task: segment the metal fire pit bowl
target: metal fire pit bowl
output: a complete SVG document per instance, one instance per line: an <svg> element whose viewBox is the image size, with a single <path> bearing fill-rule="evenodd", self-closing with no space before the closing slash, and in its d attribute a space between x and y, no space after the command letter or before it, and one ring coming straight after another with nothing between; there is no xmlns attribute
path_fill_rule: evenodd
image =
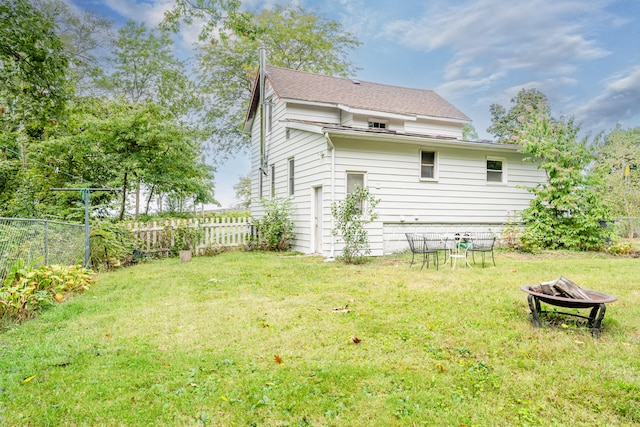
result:
<svg viewBox="0 0 640 427"><path fill-rule="evenodd" d="M532 291L530 287L538 285L524 285L520 289L528 294L528 302L531 312L533 325L536 329L541 326L539 314L550 312L547 310L541 310L540 301L553 306L568 308L583 309L591 308L589 316L584 316L572 313L554 311L553 313L566 315L585 319L594 336L598 337L601 330L601 323L606 311L606 303L614 302L618 299L608 294L596 291L586 289L582 289L589 297L589 299L583 300L550 295Z"/></svg>

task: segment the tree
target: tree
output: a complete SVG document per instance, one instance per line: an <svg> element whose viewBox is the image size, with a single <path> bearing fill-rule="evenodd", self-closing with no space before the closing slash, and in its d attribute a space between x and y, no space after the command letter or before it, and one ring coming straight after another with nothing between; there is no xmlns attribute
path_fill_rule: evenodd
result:
<svg viewBox="0 0 640 427"><path fill-rule="evenodd" d="M479 137L476 130L474 126L470 124L464 124L463 127L462 132L462 136L464 140L469 141L479 141Z"/></svg>
<svg viewBox="0 0 640 427"><path fill-rule="evenodd" d="M249 174L240 177L238 182L234 185L234 189L236 196L237 200L239 200L238 206L243 209L248 209L251 203L251 180Z"/></svg>
<svg viewBox="0 0 640 427"><path fill-rule="evenodd" d="M105 56L110 50L113 44L114 38L112 23L106 18L91 12L74 10L63 0L42 0L39 5L43 14L56 23L56 33L64 45L66 54L69 59L69 69L66 77L74 84L76 95L84 96L95 95L96 91L95 81L102 75L106 65Z"/></svg>
<svg viewBox="0 0 640 427"><path fill-rule="evenodd" d="M95 203L113 203L116 196L120 200L119 215L123 219L129 191L136 188L139 181L149 189L151 195L156 192L182 197L192 197L198 203L212 202L211 168L203 164L199 144L192 139L192 132L178 121L170 112L154 103L139 104L122 101L104 101L92 98L81 100L72 106L69 120L60 127L30 155L41 164L49 167L38 167L38 173L43 176L42 181L60 186L86 187L116 187L122 190L116 195L110 193L100 194ZM48 192L49 186L43 186L38 194L34 195L33 200L47 200L51 208L61 212L69 202L61 195Z"/></svg>
<svg viewBox="0 0 640 427"><path fill-rule="evenodd" d="M543 247L553 249L562 248L584 250L596 250L601 248L610 235L610 229L602 227L602 222L610 219L608 208L600 199L596 191L599 180L597 172L589 167L594 158L593 148L588 145L586 138L578 140L579 127L571 120L554 120L546 115L538 114L531 117L524 125L519 137L522 152L529 155L526 160L539 163L539 167L545 171L547 179L545 183L529 189L535 196L531 201L529 207L522 212L522 218L525 224L522 240L525 247Z"/></svg>
<svg viewBox="0 0 640 427"><path fill-rule="evenodd" d="M50 121L59 121L70 93L71 89L66 78L69 60L63 43L55 32L56 28L54 20L37 11L29 0L8 0L0 3L0 81L0 119L2 123L1 132L12 132L22 137L21 150L25 147L28 138L37 137L45 125Z"/></svg>
<svg viewBox="0 0 640 427"><path fill-rule="evenodd" d="M640 217L640 127L624 130L619 125L602 139L598 145L598 156L597 163L604 176L600 191L600 195L604 203L611 207L613 215L619 217Z"/></svg>
<svg viewBox="0 0 640 427"><path fill-rule="evenodd" d="M192 1L182 0L169 15L169 21L175 23L180 16L205 18L222 25L206 27L201 37L209 43L201 46L199 57L201 80L209 97L207 118L215 143L211 148L220 159L239 149L245 148L248 143L247 135L241 130L248 106L252 85L256 78L259 59L259 46L264 45L268 52L270 64L294 69L333 75L347 76L356 72L348 57L348 53L360 44L354 36L343 29L341 25L318 14L305 12L300 6L285 8L278 6L271 10L263 10L259 13L239 12L233 7L236 2L208 1Z"/></svg>
<svg viewBox="0 0 640 427"><path fill-rule="evenodd" d="M491 134L497 137L497 143L514 144L518 143L518 137L525 125L541 115L550 117L550 110L546 96L536 89L522 90L510 101L513 105L508 111L501 105L493 103L490 107L492 125L486 130Z"/></svg>

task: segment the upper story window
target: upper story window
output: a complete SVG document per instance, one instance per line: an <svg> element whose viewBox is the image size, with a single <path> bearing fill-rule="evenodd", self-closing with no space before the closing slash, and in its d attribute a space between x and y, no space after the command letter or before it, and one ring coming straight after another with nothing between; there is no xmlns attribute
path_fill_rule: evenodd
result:
<svg viewBox="0 0 640 427"><path fill-rule="evenodd" d="M383 120L371 119L369 119L368 124L368 128L373 129L387 129L387 125L388 125L387 121Z"/></svg>
<svg viewBox="0 0 640 427"><path fill-rule="evenodd" d="M487 158L486 163L486 181L493 183L502 183L506 182L505 166L504 159L494 158Z"/></svg>
<svg viewBox="0 0 640 427"><path fill-rule="evenodd" d="M422 179L433 180L437 179L437 152L433 151L420 151L420 178Z"/></svg>

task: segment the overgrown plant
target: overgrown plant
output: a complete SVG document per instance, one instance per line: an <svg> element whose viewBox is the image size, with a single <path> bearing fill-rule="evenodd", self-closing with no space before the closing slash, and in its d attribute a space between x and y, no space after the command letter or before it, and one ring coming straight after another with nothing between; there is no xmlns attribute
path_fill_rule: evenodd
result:
<svg viewBox="0 0 640 427"><path fill-rule="evenodd" d="M545 171L547 178L545 183L529 189L535 195L527 209L522 212L522 217L525 227L521 240L522 244L531 248L539 247L552 249L599 250L611 236L612 230L600 224L610 222L608 207L602 203L596 191L599 177L589 166L594 158L593 152L586 139L579 141L577 135L579 128L572 120L565 121L553 119L547 116L537 116L526 124L520 136L521 151L529 156L527 160L539 163L539 168Z"/></svg>
<svg viewBox="0 0 640 427"><path fill-rule="evenodd" d="M122 223L105 220L93 223L92 225L90 238L91 254L90 259L92 268L97 270L122 266L131 263L134 251L138 246L137 240L132 232Z"/></svg>
<svg viewBox="0 0 640 427"><path fill-rule="evenodd" d="M344 243L342 258L346 263L355 264L363 262L365 256L369 254L370 250L368 238L368 233L365 226L377 219L377 215L374 210L380 201L373 196L366 187L364 188L357 187L352 193L348 195L344 201L338 201L333 204L331 208L332 215L335 220L335 226L332 231L334 235L340 236Z"/></svg>
<svg viewBox="0 0 640 427"><path fill-rule="evenodd" d="M264 209L264 216L254 222L258 235L254 237L256 246L260 249L272 251L281 251L289 249L293 238L294 223L291 219L291 204L289 199L262 199L261 203Z"/></svg>
<svg viewBox="0 0 640 427"><path fill-rule="evenodd" d="M69 266L55 265L35 267L36 262L26 265L23 259L19 259L12 266L0 287L0 321L22 321L35 316L42 309L55 303L64 301L67 295L84 291L96 281L87 269L77 266Z"/></svg>

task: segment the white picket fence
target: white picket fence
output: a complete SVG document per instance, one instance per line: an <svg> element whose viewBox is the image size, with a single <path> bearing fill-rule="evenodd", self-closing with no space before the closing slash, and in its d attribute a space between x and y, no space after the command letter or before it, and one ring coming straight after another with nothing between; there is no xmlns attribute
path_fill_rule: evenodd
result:
<svg viewBox="0 0 640 427"><path fill-rule="evenodd" d="M230 218L183 219L174 219L162 221L144 222L130 222L126 225L140 241L142 245L139 249L151 254L169 254L175 243L177 229L198 229L197 243L193 249L194 255L199 255L212 248L221 247L235 247L248 244L251 228L251 219L246 217Z"/></svg>

